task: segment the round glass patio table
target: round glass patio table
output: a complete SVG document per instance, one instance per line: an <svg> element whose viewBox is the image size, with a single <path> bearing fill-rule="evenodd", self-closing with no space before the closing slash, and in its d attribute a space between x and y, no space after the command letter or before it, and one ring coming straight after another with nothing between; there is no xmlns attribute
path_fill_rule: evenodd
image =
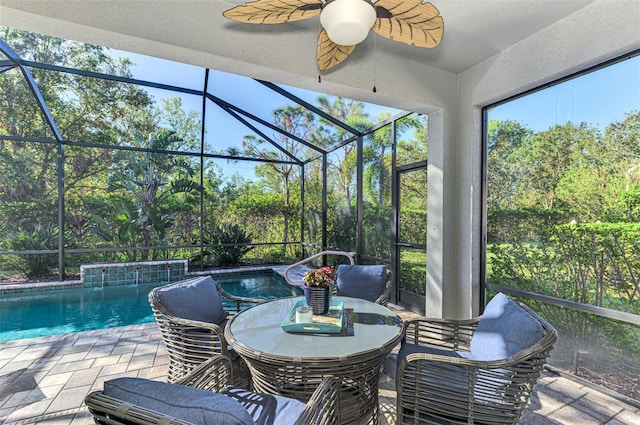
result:
<svg viewBox="0 0 640 425"><path fill-rule="evenodd" d="M331 375L338 377L341 381L339 400L340 424L378 424L378 381L389 352L398 344L402 336L402 319L386 307L364 300L345 297L332 297L344 303L344 319L341 332L329 334L297 333L284 332L281 325L296 303L304 297L290 297L259 304L242 311L230 319L225 328L225 337L234 350L248 363L255 391L292 397L306 402L324 376Z"/></svg>

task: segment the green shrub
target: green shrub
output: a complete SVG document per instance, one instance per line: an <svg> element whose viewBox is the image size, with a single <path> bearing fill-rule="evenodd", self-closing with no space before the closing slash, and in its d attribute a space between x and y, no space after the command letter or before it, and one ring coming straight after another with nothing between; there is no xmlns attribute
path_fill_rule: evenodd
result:
<svg viewBox="0 0 640 425"><path fill-rule="evenodd" d="M237 225L220 225L205 233L203 240L207 248L203 251L202 255L198 254L192 257L190 261L196 264L204 263L209 264L215 267L239 264L243 256L252 250L254 247L249 245L252 241L252 236L246 232Z"/></svg>
<svg viewBox="0 0 640 425"><path fill-rule="evenodd" d="M12 232L7 233L4 243L10 250L17 251L31 251L54 250L58 248L58 234L57 227L52 224L43 225L38 223L33 231L22 229ZM30 277L50 273L52 268L57 266L58 254L42 254L27 254L17 255L12 258L11 262L14 268Z"/></svg>

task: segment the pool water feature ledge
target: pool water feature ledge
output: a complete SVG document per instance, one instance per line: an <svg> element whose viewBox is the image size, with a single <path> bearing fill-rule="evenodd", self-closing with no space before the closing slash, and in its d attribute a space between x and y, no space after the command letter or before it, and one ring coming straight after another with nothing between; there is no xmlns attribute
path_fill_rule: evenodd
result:
<svg viewBox="0 0 640 425"><path fill-rule="evenodd" d="M85 286L105 286L129 284L139 284L155 282L171 282L184 279L188 272L188 260L168 260L137 262L111 263L84 265L80 265L80 279Z"/></svg>

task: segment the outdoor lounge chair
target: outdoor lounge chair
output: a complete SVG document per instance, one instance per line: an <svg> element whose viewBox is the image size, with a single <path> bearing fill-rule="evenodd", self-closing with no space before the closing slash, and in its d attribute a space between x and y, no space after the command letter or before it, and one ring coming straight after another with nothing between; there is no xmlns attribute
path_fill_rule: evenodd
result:
<svg viewBox="0 0 640 425"><path fill-rule="evenodd" d="M85 399L86 405L97 424L134 424L151 425L155 424L236 425L254 424L265 425L338 425L337 394L338 380L329 376L323 379L307 403L285 397L256 393L243 389L227 385L232 374L230 360L225 357L216 355L174 383L159 382L142 378L117 378L105 382L103 390L90 393Z"/></svg>
<svg viewBox="0 0 640 425"><path fill-rule="evenodd" d="M542 319L525 306L517 303L501 293L489 302L482 316L468 320L416 319L405 321L405 333L398 356L396 381L397 387L397 424L516 424L526 406L533 388L557 338L557 333L553 326Z"/></svg>
<svg viewBox="0 0 640 425"><path fill-rule="evenodd" d="M234 385L246 388L251 388L250 374L246 363L235 353L230 348L224 338L224 329L229 313L223 309L221 295L233 301L236 307L236 312L244 305L252 305L266 300L247 298L233 296L220 288L209 275L157 287L150 291L149 300L169 355L168 382L176 382L196 367L216 354L227 356L232 360L234 371Z"/></svg>

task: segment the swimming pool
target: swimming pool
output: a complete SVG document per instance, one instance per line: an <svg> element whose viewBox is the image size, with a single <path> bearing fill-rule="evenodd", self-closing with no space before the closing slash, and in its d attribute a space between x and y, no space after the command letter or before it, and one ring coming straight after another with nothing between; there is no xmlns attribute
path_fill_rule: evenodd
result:
<svg viewBox="0 0 640 425"><path fill-rule="evenodd" d="M28 338L53 335L153 322L154 318L148 300L148 294L151 289L167 282L158 283L118 285L99 287L73 287L62 289L46 289L32 290L25 292L0 294L0 342ZM260 272L215 274L211 276L220 284L223 289L231 294L255 298L274 299L298 294L297 289L289 286L280 275L270 270ZM228 304L229 309L236 308L232 304Z"/></svg>

